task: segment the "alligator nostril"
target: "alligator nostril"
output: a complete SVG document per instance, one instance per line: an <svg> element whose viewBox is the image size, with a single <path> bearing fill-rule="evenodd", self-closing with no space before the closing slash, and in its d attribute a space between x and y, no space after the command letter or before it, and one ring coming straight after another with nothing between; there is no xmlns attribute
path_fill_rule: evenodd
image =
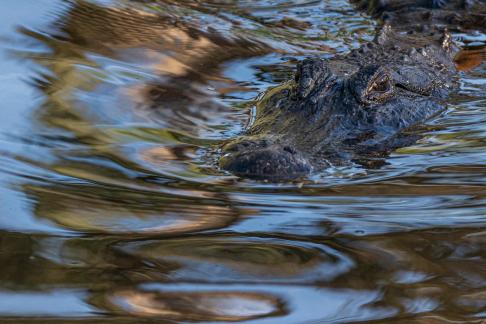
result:
<svg viewBox="0 0 486 324"><path fill-rule="evenodd" d="M291 154L295 154L296 152L292 147L288 146L284 146L283 149L284 151L289 153Z"/></svg>

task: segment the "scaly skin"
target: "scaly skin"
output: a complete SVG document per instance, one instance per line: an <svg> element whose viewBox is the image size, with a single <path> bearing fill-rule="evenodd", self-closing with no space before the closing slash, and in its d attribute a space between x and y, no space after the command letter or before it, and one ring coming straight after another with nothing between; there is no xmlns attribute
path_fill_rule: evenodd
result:
<svg viewBox="0 0 486 324"><path fill-rule="evenodd" d="M358 9L363 10L374 17L393 26L396 30L407 31L420 26L427 28L431 26L439 26L446 27L451 30L464 30L473 29L486 30L486 0L351 0L351 3L355 4Z"/></svg>

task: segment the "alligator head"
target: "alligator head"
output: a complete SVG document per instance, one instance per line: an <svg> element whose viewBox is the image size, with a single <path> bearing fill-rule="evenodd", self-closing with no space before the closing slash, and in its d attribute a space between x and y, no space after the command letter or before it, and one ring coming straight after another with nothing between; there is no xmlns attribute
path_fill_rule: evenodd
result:
<svg viewBox="0 0 486 324"><path fill-rule="evenodd" d="M332 164L367 161L415 141L418 137L404 134L406 130L434 116L444 109L443 100L456 85L454 81L455 69L453 59L457 49L447 32L397 34L389 25L385 25L373 42L368 43L346 55L327 60L316 58L305 59L298 65L295 78L266 92L257 103L255 120L243 135L222 146L221 168L242 177L277 181L290 180L307 175L313 170L322 169Z"/></svg>

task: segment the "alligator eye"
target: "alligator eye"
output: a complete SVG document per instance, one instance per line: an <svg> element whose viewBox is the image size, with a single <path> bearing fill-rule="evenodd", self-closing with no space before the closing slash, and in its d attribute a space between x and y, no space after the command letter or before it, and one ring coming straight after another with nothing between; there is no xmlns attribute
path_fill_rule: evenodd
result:
<svg viewBox="0 0 486 324"><path fill-rule="evenodd" d="M374 81L369 89L370 92L385 92L388 90L389 90L390 83L388 78L386 77L381 78L381 79Z"/></svg>
<svg viewBox="0 0 486 324"><path fill-rule="evenodd" d="M380 75L372 79L363 94L363 100L371 102L378 102L383 101L390 97L393 93L393 85L388 74L383 74L385 75Z"/></svg>

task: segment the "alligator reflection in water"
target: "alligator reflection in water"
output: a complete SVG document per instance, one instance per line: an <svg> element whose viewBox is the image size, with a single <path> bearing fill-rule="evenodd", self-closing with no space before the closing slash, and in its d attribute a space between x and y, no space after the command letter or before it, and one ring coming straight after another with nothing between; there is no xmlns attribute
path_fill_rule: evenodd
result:
<svg viewBox="0 0 486 324"><path fill-rule="evenodd" d="M51 95L49 102L65 106L54 108L67 110L68 102L73 100L74 92L80 89L92 93L105 82L125 83L121 89L117 89L121 98L116 103L126 107L128 102L141 106L132 113L148 113L164 126L175 128L181 131L198 132L211 125L221 125L220 115L225 109L223 104L216 99L214 94L206 90L208 81L215 76L221 63L233 58L261 55L268 52L268 46L239 37L231 39L220 34L216 31L207 32L199 31L193 26L196 22L184 23L169 16L165 17L133 9L114 9L87 3L83 1L76 1L73 7L60 18L60 30L53 32L54 39L27 30L23 31L33 37L44 42L55 51L57 60L52 61L36 56L40 63L47 65L57 79L50 76L45 77L49 83L39 81L43 91ZM108 57L126 62L127 70L119 72L119 80L106 80L109 76L101 76L101 80L79 68L85 66L94 68L101 65L109 68L110 62L102 57ZM139 84L127 81L128 73L138 73L129 69L132 64L148 72L137 75L146 82ZM54 112L46 112L52 125ZM91 52L88 56L78 49ZM226 83L225 79L220 79L221 85ZM72 64L73 59L77 60L77 65ZM65 40L69 41L67 48Z"/></svg>
<svg viewBox="0 0 486 324"><path fill-rule="evenodd" d="M52 150L56 162L27 161L33 165L66 176L96 184L26 185L23 190L36 201L35 214L70 230L101 233L176 234L226 227L237 219L238 213L225 194L203 190L159 190L157 180L173 176L198 178L211 182L211 177L200 175L200 170L190 161L185 162L180 156L194 152L198 146L208 145L212 141L196 138L202 127L178 122L177 115L195 120L201 112L199 98L211 100L184 85L204 83L218 66L227 59L264 53L265 47L241 38L231 40L216 33L199 32L189 25L174 22L170 18L131 9L113 9L77 1L62 17L53 38L24 29L24 33L50 47L56 55L56 61L36 54L33 58L50 69L51 74L45 74L35 80L37 87L45 93L47 99L38 114L45 125L69 131L69 135L63 132L58 135L46 135L44 139L85 145L75 150ZM164 119L158 119L178 130L141 127L120 128L99 126L106 118L107 111L101 111L98 102L79 103L78 89L91 93L106 84L106 80L93 78L90 73L86 74L78 66L97 66L98 62L90 56L83 53L87 51L112 58L145 61L152 56L158 55L154 67L148 68L168 86L141 84L154 98ZM166 96L155 95L162 87L180 89L172 94L173 102ZM161 143L161 146L141 144L135 155L131 152L140 139ZM224 106L220 105L205 105L205 115L211 116L210 109ZM144 105L155 105L149 97L143 97ZM192 135L181 132L190 128ZM127 29L127 22L137 27ZM169 169L162 163L171 161ZM178 155L174 160L171 151ZM118 115L122 111L110 112ZM112 187L107 190L103 185ZM162 103L168 106L160 108Z"/></svg>

